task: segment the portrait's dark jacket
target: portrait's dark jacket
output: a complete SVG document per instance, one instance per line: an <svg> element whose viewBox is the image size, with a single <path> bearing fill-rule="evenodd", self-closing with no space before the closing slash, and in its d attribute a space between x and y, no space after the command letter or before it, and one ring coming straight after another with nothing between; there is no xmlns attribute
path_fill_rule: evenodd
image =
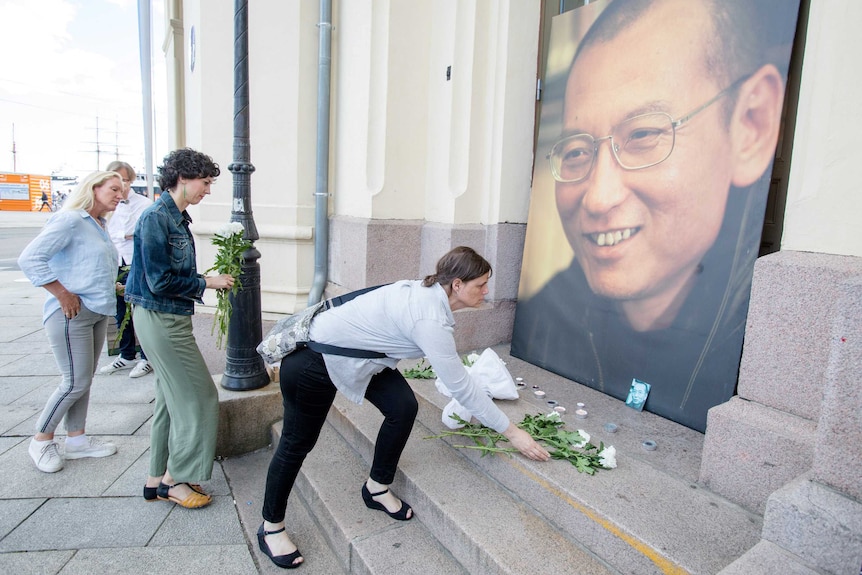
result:
<svg viewBox="0 0 862 575"><path fill-rule="evenodd" d="M732 190L722 229L715 244L705 256L697 273L696 283L669 328L639 333L632 329L614 301L593 294L577 261L556 275L534 296L517 304L511 352L514 356L624 401L634 377L652 385L644 409L702 432L706 429L707 409L729 399L735 392L742 346L754 260L757 255L762 221L763 199L741 190Z"/></svg>

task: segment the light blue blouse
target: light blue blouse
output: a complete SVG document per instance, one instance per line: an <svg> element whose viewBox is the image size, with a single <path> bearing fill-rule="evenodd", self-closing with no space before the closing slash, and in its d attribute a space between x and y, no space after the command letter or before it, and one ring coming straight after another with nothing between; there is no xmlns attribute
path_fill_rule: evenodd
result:
<svg viewBox="0 0 862 575"><path fill-rule="evenodd" d="M117 252L106 230L84 210L56 212L48 221L37 237L32 240L19 256L18 265L34 286L40 287L57 280L70 292L78 295L86 308L96 313L113 316L116 312L116 298L115 287L118 257ZM49 292L43 310L43 322L60 308L59 301Z"/></svg>

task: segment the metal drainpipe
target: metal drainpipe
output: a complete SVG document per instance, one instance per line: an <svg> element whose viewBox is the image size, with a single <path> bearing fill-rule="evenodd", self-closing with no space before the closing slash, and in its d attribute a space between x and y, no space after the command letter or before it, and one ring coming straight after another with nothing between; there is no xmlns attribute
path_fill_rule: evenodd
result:
<svg viewBox="0 0 862 575"><path fill-rule="evenodd" d="M331 57L331 0L320 0L319 44L317 124L316 172L315 201L315 226L314 233L315 267L314 276L308 299L308 305L312 305L320 301L326 285L328 273L328 244L329 238L328 207L329 136Z"/></svg>

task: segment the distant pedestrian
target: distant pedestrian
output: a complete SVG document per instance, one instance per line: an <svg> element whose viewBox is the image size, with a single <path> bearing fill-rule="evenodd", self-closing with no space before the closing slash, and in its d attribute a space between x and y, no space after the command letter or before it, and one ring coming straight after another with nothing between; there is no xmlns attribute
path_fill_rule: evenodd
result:
<svg viewBox="0 0 862 575"><path fill-rule="evenodd" d="M134 254L126 287L126 301L131 302L138 337L155 369L156 396L150 435L150 458L149 475L143 491L144 499L172 501L186 508L200 508L212 502L211 496L202 492L197 484L210 479L214 461L219 412L218 393L193 334L191 317L206 288L225 289L232 287L235 278L226 274L205 277L197 273L194 239L189 229L191 219L185 208L200 203L210 192L210 186L220 173L219 166L204 154L190 149L180 149L170 153L159 168L159 184L166 192L140 217L134 233Z"/></svg>
<svg viewBox="0 0 862 575"><path fill-rule="evenodd" d="M133 237L135 226L141 215L152 203L145 198L132 191L131 186L137 175L134 170L127 162L113 161L107 166L107 170L119 173L122 178L124 199L117 207L107 225L107 229L119 255L118 263L119 267L116 286L117 302L116 324L118 329L122 326L126 310L124 295L128 269L122 269L131 265L133 256ZM133 321L131 317L120 335L119 348L119 357L110 364L101 368L98 373L102 376L130 368L129 378L138 378L153 372L153 368L142 348L141 359L136 364L136 339Z"/></svg>
<svg viewBox="0 0 862 575"><path fill-rule="evenodd" d="M65 459L111 456L116 452L116 446L85 435L90 388L96 364L105 340L108 317L115 315L116 303L114 287L117 252L106 231L104 215L114 210L122 199L123 186L120 176L114 172L95 172L86 177L66 203L63 210L51 216L42 231L24 250L18 260L18 265L33 285L45 288L48 292L43 312L43 324L62 378L60 385L49 399L37 421L36 433L29 446L29 454L40 471L49 473L61 471L65 461L54 438L55 430L64 417L67 436L65 443Z"/></svg>
<svg viewBox="0 0 862 575"><path fill-rule="evenodd" d="M42 203L38 211L40 211L41 212L46 206L48 209L48 211L52 211L51 203L49 202L49 198L46 191L43 190L41 197L41 201Z"/></svg>

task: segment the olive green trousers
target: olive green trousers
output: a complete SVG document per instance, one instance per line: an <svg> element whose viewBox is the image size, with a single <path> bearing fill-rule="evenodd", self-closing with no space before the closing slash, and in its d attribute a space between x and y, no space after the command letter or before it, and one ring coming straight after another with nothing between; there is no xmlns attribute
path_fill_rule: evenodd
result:
<svg viewBox="0 0 862 575"><path fill-rule="evenodd" d="M135 306L133 316L137 337L154 368L155 380L155 402L150 437L150 476L161 477L167 470L176 482L197 483L210 480L214 461L219 413L218 392L194 337L191 316L159 312Z"/></svg>

